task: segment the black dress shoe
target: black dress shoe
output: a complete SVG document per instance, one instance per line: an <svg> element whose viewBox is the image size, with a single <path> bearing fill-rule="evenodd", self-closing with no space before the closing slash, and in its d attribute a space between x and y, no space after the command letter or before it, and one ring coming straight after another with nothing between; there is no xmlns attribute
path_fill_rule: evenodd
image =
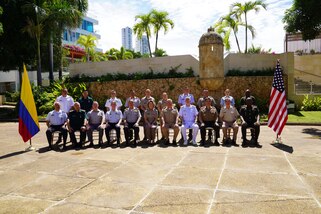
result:
<svg viewBox="0 0 321 214"><path fill-rule="evenodd" d="M200 146L204 146L205 142L203 139L200 143Z"/></svg>
<svg viewBox="0 0 321 214"><path fill-rule="evenodd" d="M220 146L220 144L217 139L216 139L213 145L216 146Z"/></svg>
<svg viewBox="0 0 321 214"><path fill-rule="evenodd" d="M173 139L172 144L176 146L177 144L176 140L174 140Z"/></svg>
<svg viewBox="0 0 321 214"><path fill-rule="evenodd" d="M90 142L89 147L93 147L94 146L93 142Z"/></svg>

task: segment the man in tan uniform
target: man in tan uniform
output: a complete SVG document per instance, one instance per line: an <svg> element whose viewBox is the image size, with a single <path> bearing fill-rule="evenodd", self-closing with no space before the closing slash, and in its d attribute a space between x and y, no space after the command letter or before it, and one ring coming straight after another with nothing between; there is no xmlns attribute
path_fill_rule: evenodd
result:
<svg viewBox="0 0 321 214"><path fill-rule="evenodd" d="M204 145L205 141L206 133L206 128L208 128L209 127L214 129L215 131L215 141L214 145L219 145L217 138L219 138L219 132L220 128L218 124L217 125L218 114L215 107L211 106L212 100L208 97L207 97L203 100L205 100L205 106L201 107L199 113L200 128L201 134L201 146ZM212 135L209 134L209 137L211 141ZM212 132L212 130L209 131Z"/></svg>
<svg viewBox="0 0 321 214"><path fill-rule="evenodd" d="M224 136L223 143L224 144L226 143L227 137L227 132L228 128L232 128L233 130L233 137L232 144L236 146L237 146L236 142L238 129L238 125L236 121L239 116L239 114L236 108L231 105L231 100L228 98L226 98L225 101L225 106L221 109L220 113L220 117L223 123L222 126Z"/></svg>
<svg viewBox="0 0 321 214"><path fill-rule="evenodd" d="M173 101L170 99L167 100L167 105L161 112L161 118L162 124L161 128L162 132L163 135L166 140L166 144L170 143L169 142L169 128L172 128L174 131L173 144L176 145L176 139L178 135L179 131L178 120L179 116L178 111L176 108L173 108Z"/></svg>
<svg viewBox="0 0 321 214"><path fill-rule="evenodd" d="M167 105L168 96L166 92L163 92L162 95L162 99L160 100L159 101L157 105L157 108L159 113L159 117L160 117L162 116L160 115L162 111ZM164 140L164 136L162 131L161 133L162 137L161 140ZM161 117L160 120L160 125L162 128L162 122Z"/></svg>

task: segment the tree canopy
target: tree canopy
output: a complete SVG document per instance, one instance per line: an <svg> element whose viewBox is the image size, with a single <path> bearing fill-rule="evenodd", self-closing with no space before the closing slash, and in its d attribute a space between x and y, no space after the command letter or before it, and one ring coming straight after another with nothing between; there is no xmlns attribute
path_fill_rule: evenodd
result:
<svg viewBox="0 0 321 214"><path fill-rule="evenodd" d="M302 35L303 40L311 40L315 38L320 34L321 30L321 11L320 13L321 5L321 0L294 0L292 7L286 10L283 18L283 22L285 23L284 29L285 27L286 32L291 33L295 33L299 32L303 34Z"/></svg>

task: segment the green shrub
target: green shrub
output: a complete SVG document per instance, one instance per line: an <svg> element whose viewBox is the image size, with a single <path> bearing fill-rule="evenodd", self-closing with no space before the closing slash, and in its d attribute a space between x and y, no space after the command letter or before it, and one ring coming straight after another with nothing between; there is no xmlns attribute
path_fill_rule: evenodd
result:
<svg viewBox="0 0 321 214"><path fill-rule="evenodd" d="M74 77L70 78L70 77L66 79L66 82L70 83L87 82L104 82L122 80L135 80L154 79L175 78L195 77L194 72L192 68L186 68L186 72L182 73L183 72L177 72L177 71L181 65L179 65L175 67L171 67L168 72L155 72L150 68L150 72L139 72L126 74L122 73L109 73L105 75L99 77L95 77L83 75L80 76L78 75Z"/></svg>
<svg viewBox="0 0 321 214"><path fill-rule="evenodd" d="M44 115L46 114L53 109L53 104L58 96L60 96L62 88L66 87L68 90L69 95L73 97L76 101L81 95L82 91L86 89L87 87L85 83L66 83L61 81L61 82L57 81L59 82L54 82L54 83L47 87L42 87L36 86L32 84L31 86L36 106L38 115ZM7 92L5 96L11 100L9 101L15 102L17 103L15 113L16 111L16 116L18 116L19 104L20 96L20 92L15 92L11 93Z"/></svg>
<svg viewBox="0 0 321 214"><path fill-rule="evenodd" d="M309 98L309 95L305 95L304 99L302 103L301 110L308 111L320 111L321 109L321 98L320 96L316 96L312 99Z"/></svg>
<svg viewBox="0 0 321 214"><path fill-rule="evenodd" d="M229 70L226 75L227 76L273 76L274 74L274 68L267 68L269 69L257 70L253 70L243 71L236 69Z"/></svg>

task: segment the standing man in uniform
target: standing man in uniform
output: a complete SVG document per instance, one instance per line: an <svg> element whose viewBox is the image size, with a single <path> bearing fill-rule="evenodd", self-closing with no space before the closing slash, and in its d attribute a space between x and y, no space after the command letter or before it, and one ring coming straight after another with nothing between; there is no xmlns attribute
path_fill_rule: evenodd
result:
<svg viewBox="0 0 321 214"><path fill-rule="evenodd" d="M107 111L109 111L111 108L111 104L114 100L116 103L116 108L120 110L120 109L122 105L122 103L120 99L116 97L116 92L115 90L111 90L111 98L107 100L105 104L106 110Z"/></svg>
<svg viewBox="0 0 321 214"><path fill-rule="evenodd" d="M212 105L212 100L208 97L207 97L203 100L205 100L205 106L201 107L200 109L199 116L201 136L201 146L203 146L205 142L206 132L206 128L208 128L209 127L214 129L215 133L215 141L214 145L219 145L218 140L217 140L219 137L219 132L220 128L218 124L217 125L218 114L215 107L213 106ZM212 135L209 134L209 137L211 141ZM210 130L210 134L212 131L213 130Z"/></svg>
<svg viewBox="0 0 321 214"><path fill-rule="evenodd" d="M238 125L236 121L239 116L239 114L236 108L231 105L231 102L229 98L226 98L225 101L225 107L222 108L220 112L220 117L223 123L222 126L224 136L223 143L224 144L226 144L227 138L227 132L228 128L233 128L233 137L232 144L236 146L237 146L236 142L238 129Z"/></svg>
<svg viewBox="0 0 321 214"><path fill-rule="evenodd" d="M185 100L185 105L182 106L179 111L179 116L181 117L182 123L181 131L183 135L184 143L185 147L188 143L186 134L186 130L188 129L192 129L193 133L193 137L192 142L195 147L197 145L196 140L197 135L199 128L199 127L196 122L197 117L198 113L197 108L193 105L191 105L191 99L190 97L186 97Z"/></svg>
<svg viewBox="0 0 321 214"><path fill-rule="evenodd" d="M60 106L61 106L60 109L67 114L68 114L70 110L71 110L74 105L74 101L72 97L68 95L68 91L67 88L63 88L62 91L61 95L58 98L57 96L56 102L59 102Z"/></svg>
<svg viewBox="0 0 321 214"><path fill-rule="evenodd" d="M176 141L179 131L179 127L178 122L179 114L177 109L175 108L173 108L173 101L170 99L167 100L167 106L161 110L161 119L162 123L161 127L162 133L166 141L166 144L169 144L169 128L172 128L174 131L173 141L172 144L175 145L176 145Z"/></svg>
<svg viewBox="0 0 321 214"><path fill-rule="evenodd" d="M80 103L81 109L85 110L86 112L86 113L90 111L92 109L93 105L93 99L89 96L88 95L88 90L84 90L82 93L82 97L77 101Z"/></svg>
<svg viewBox="0 0 321 214"><path fill-rule="evenodd" d="M98 108L99 106L98 102L96 101L94 101L92 106L92 110L87 113L87 118L88 122L87 127L87 133L88 139L90 143L90 146L93 146L93 131L96 130L98 131L99 135L99 144L100 148L102 145L103 139L102 141L103 136L104 122L104 112Z"/></svg>
<svg viewBox="0 0 321 214"><path fill-rule="evenodd" d="M60 109L68 115L70 110L72 109L74 105L74 101L72 97L68 95L68 91L67 88L63 88L60 96L57 97L55 102L58 102L60 105ZM63 135L59 134L59 139L58 137L57 143L61 142L61 138L62 136Z"/></svg>
<svg viewBox="0 0 321 214"><path fill-rule="evenodd" d="M181 107L186 104L185 101L186 97L189 97L190 99L190 104L194 104L195 102L194 96L191 93L190 95L190 91L188 87L186 86L183 90L183 92L180 96L179 94L178 103L179 107ZM193 139L192 138L192 132L193 131L189 130L189 140Z"/></svg>
<svg viewBox="0 0 321 214"><path fill-rule="evenodd" d="M114 101L112 101L111 104L111 111L110 109L107 113L106 111L106 127L105 132L107 140L107 142L108 146L111 142L110 137L110 133L113 128L116 132L117 142L117 146L120 146L120 124L122 120L123 116L121 110L117 109L117 103Z"/></svg>
<svg viewBox="0 0 321 214"><path fill-rule="evenodd" d="M231 106L235 107L235 102L234 98L230 95L230 90L228 89L226 89L224 93L225 93L225 96L222 97L220 101L221 108L225 107L226 103L225 104L226 99L229 99L230 103Z"/></svg>
<svg viewBox="0 0 321 214"><path fill-rule="evenodd" d="M251 95L251 93L250 89L247 89L245 92L245 96L242 97L240 101L241 108L243 105L247 105L246 102L247 98L251 98L252 100L252 105L256 105L256 101L254 96Z"/></svg>
<svg viewBox="0 0 321 214"><path fill-rule="evenodd" d="M128 108L129 106L128 104L129 100L133 100L134 104L134 107L139 108L141 100L140 102L140 98L137 97L135 91L133 89L130 91L130 95L126 100L125 107Z"/></svg>
<svg viewBox="0 0 321 214"><path fill-rule="evenodd" d="M46 132L46 134L49 146L49 150L53 149L52 148L52 143L51 145L52 137L52 133L56 131L60 131L63 137L63 149L67 148L66 147L67 133L65 126L68 118L66 113L61 110L60 111L60 106L59 102L55 102L54 105L54 110L49 112L46 118L46 124L48 128Z"/></svg>
<svg viewBox="0 0 321 214"><path fill-rule="evenodd" d="M253 100L251 97L247 97L246 101L246 105L241 108L240 112L242 123L242 140L243 138L242 146L246 146L246 129L249 128L254 128L254 134L252 131L252 141L254 141L254 145L257 147L261 147L258 142L258 139L260 131L260 120L259 111L257 107L253 105L252 106Z"/></svg>
<svg viewBox="0 0 321 214"><path fill-rule="evenodd" d="M216 103L214 98L211 96L209 96L209 91L206 89L204 89L202 93L203 96L199 98L198 102L197 104L199 109L201 109L204 105L205 107L205 101L206 103L205 99L208 98L209 98L211 102L211 106L215 107Z"/></svg>
<svg viewBox="0 0 321 214"><path fill-rule="evenodd" d="M134 107L134 103L133 100L129 100L128 105L129 103L129 108L125 109L123 117L124 121L124 132L126 141L126 145L129 145L130 140L129 139L129 131L130 129L134 129L135 138L134 143L134 145L135 147L139 138L139 122L141 118L141 116L140 112L138 108Z"/></svg>
<svg viewBox="0 0 321 214"><path fill-rule="evenodd" d="M74 106L74 110L71 111L68 116L69 116L68 123L68 131L69 129L70 138L73 144L77 147L83 148L82 147L86 137L86 113L85 111L80 109L80 105L79 102L75 102ZM75 131L79 131L80 133L80 141L78 144L75 135Z"/></svg>
<svg viewBox="0 0 321 214"><path fill-rule="evenodd" d="M168 96L166 92L163 92L162 95L162 99L160 100L159 101L157 105L158 112L160 113L159 115L161 118L161 113L162 111L167 105ZM162 131L161 133L162 137L161 140L164 140L164 136ZM160 118L160 125L162 128L162 121Z"/></svg>

